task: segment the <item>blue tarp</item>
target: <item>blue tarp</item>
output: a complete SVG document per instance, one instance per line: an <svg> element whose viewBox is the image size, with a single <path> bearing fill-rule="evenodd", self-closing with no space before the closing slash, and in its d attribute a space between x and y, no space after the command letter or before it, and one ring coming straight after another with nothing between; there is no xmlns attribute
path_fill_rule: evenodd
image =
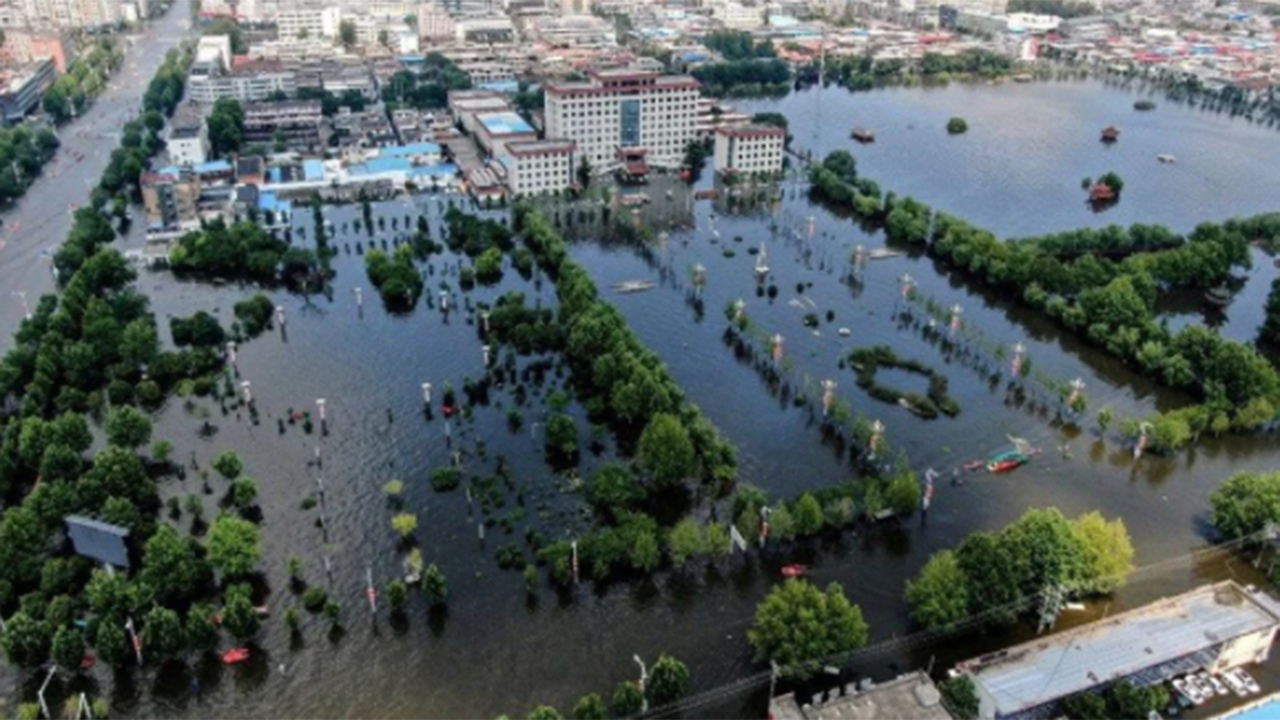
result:
<svg viewBox="0 0 1280 720"><path fill-rule="evenodd" d="M199 174L223 172L232 172L232 166L225 160L215 160L193 166L193 171Z"/></svg>
<svg viewBox="0 0 1280 720"><path fill-rule="evenodd" d="M323 161L316 159L307 159L302 162L304 178L308 181L321 180L325 177L325 171Z"/></svg>
<svg viewBox="0 0 1280 720"><path fill-rule="evenodd" d="M519 91L519 85L518 81L510 80L512 81L497 81L482 83L477 86L480 89L496 92L513 94Z"/></svg>

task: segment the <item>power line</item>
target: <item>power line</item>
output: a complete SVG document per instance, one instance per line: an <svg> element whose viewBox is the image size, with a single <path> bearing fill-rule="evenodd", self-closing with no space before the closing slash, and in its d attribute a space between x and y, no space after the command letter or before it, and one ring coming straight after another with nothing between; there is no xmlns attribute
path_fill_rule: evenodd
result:
<svg viewBox="0 0 1280 720"><path fill-rule="evenodd" d="M798 665L819 666L838 660L847 663L899 650L906 650L930 644L942 638L959 634L996 618L1018 613L1042 600L1050 588L1046 587L1036 592L1026 595L1000 606L990 608L944 628L925 630L847 651L838 652L793 663L791 667ZM772 670L766 670L657 708L652 708L640 717L665 717L682 713L722 701L768 683L772 675ZM1125 575L1104 577L1103 580L1125 580L1147 575L1167 568L1172 565L1210 555L1218 555L1228 552L1248 543L1269 537L1269 529L1265 529L1219 544L1193 550L1187 553L1140 567Z"/></svg>

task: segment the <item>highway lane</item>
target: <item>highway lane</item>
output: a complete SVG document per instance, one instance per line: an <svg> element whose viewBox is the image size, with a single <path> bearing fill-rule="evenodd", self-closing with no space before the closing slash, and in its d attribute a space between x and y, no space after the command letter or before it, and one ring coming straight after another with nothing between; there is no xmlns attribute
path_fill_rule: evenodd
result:
<svg viewBox="0 0 1280 720"><path fill-rule="evenodd" d="M23 316L23 305L16 293L25 293L32 307L40 295L55 289L49 257L69 231L73 207L86 203L119 140L122 126L140 113L142 97L168 51L194 35L187 0L179 0L164 17L150 22L140 34L128 36L123 67L111 77L108 86L84 114L58 131L61 148L21 199L0 215L0 337L0 351L6 351Z"/></svg>

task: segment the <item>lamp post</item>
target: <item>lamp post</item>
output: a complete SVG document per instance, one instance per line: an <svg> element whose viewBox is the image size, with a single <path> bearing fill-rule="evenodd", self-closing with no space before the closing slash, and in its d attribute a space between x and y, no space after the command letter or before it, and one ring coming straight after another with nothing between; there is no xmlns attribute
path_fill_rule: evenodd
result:
<svg viewBox="0 0 1280 720"><path fill-rule="evenodd" d="M647 675L647 669L645 664L637 653L633 658L640 668L640 679L638 684L642 697L642 706L641 713L642 715L648 712L648 703L646 691Z"/></svg>
<svg viewBox="0 0 1280 720"><path fill-rule="evenodd" d="M771 352L773 361L775 366L779 364L783 357L783 346L784 338L779 334L775 334L771 340Z"/></svg>
<svg viewBox="0 0 1280 720"><path fill-rule="evenodd" d="M1068 408L1073 408L1082 391L1086 385L1082 379L1078 377L1071 381L1070 386L1072 390L1067 400L1067 404Z"/></svg>
<svg viewBox="0 0 1280 720"><path fill-rule="evenodd" d="M881 421L877 419L872 424L872 434L869 440L869 458L874 460L877 448L883 436L885 427Z"/></svg>
<svg viewBox="0 0 1280 720"><path fill-rule="evenodd" d="M962 305L956 304L950 308L950 321L949 325L950 331L953 335L959 330L961 323L961 317L963 313Z"/></svg>
<svg viewBox="0 0 1280 720"><path fill-rule="evenodd" d="M822 400L823 408L823 418L826 419L828 417L834 397L834 391L837 386L835 381L829 379L822 382L823 392Z"/></svg>
<svg viewBox="0 0 1280 720"><path fill-rule="evenodd" d="M1026 349L1025 345L1020 341L1014 344L1013 349L1014 354L1011 363L1011 373L1015 379L1022 375L1023 359Z"/></svg>
<svg viewBox="0 0 1280 720"><path fill-rule="evenodd" d="M909 299L915 287L916 283L915 279L908 273L905 273L899 277L901 297L905 301Z"/></svg>
<svg viewBox="0 0 1280 720"><path fill-rule="evenodd" d="M431 398L432 386L430 382L424 382L421 386L424 405L430 406L431 402Z"/></svg>

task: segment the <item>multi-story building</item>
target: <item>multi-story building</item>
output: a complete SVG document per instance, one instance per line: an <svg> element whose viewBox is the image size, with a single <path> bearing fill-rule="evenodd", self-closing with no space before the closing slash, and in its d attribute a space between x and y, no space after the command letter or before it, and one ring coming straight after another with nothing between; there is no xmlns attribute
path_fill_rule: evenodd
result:
<svg viewBox="0 0 1280 720"><path fill-rule="evenodd" d="M198 211L200 192L200 183L191 173L165 173L146 173L140 179L143 201L147 216L149 230L172 230L192 225L198 221Z"/></svg>
<svg viewBox="0 0 1280 720"><path fill-rule="evenodd" d="M587 82L551 83L546 84L545 125L547 138L573 140L580 154L597 170L607 169L617 163L619 149L644 149L650 163L671 167L677 166L682 162L687 145L695 139L700 83L690 76L666 76L655 73L626 70L595 71Z"/></svg>
<svg viewBox="0 0 1280 720"><path fill-rule="evenodd" d="M167 152L172 163L176 165L188 167L205 163L208 159L210 148L206 126L202 122L181 126L174 126L170 131L166 146Z"/></svg>
<svg viewBox="0 0 1280 720"><path fill-rule="evenodd" d="M480 147L492 157L501 158L507 154L508 143L537 140L537 132L516 113L508 111L475 115L475 129L473 136Z"/></svg>
<svg viewBox="0 0 1280 720"><path fill-rule="evenodd" d="M279 63L265 62L241 63L225 74L218 65L210 63L194 63L189 75L187 93L192 102L203 104L211 104L222 98L233 98L243 103L266 100L279 92L291 97L297 90L296 74Z"/></svg>
<svg viewBox="0 0 1280 720"><path fill-rule="evenodd" d="M64 31L36 31L25 28L4 29L3 59L10 63L26 63L45 58L52 60L58 73L65 73L68 67L75 58L75 44L70 34Z"/></svg>
<svg viewBox="0 0 1280 720"><path fill-rule="evenodd" d="M507 145L507 155L502 159L507 169L508 186L514 196L534 195L564 190L572 186L575 167L574 160L575 145L572 141L543 140L512 142Z"/></svg>
<svg viewBox="0 0 1280 720"><path fill-rule="evenodd" d="M715 130L714 159L716 172L751 176L774 175L781 173L786 131L778 127L754 124L733 127L720 127Z"/></svg>
<svg viewBox="0 0 1280 720"><path fill-rule="evenodd" d="M122 21L121 2L118 0L20 0L20 9L27 25L38 28L76 29L101 27L114 25Z"/></svg>
<svg viewBox="0 0 1280 720"><path fill-rule="evenodd" d="M419 6L417 19L419 36L425 40L434 42L454 40L456 31L456 23L452 16L442 8L436 5L424 5Z"/></svg>
<svg viewBox="0 0 1280 720"><path fill-rule="evenodd" d="M249 103L244 106L244 143L282 143L294 148L314 148L319 146L322 117L322 105L318 100L263 102Z"/></svg>
<svg viewBox="0 0 1280 720"><path fill-rule="evenodd" d="M295 7L281 8L274 16L279 38L304 38L313 37L334 38L338 36L342 15L341 8L336 6Z"/></svg>
<svg viewBox="0 0 1280 720"><path fill-rule="evenodd" d="M45 58L14 68L7 68L0 70L0 113L5 123L19 122L38 105L43 95L56 79L56 73L53 61Z"/></svg>
<svg viewBox="0 0 1280 720"><path fill-rule="evenodd" d="M761 27L764 23L764 9L760 7L747 6L734 2L729 2L714 8L713 17L718 20L727 28L742 29L751 29Z"/></svg>
<svg viewBox="0 0 1280 720"><path fill-rule="evenodd" d="M455 40L459 42L466 42L488 44L510 43L517 39L514 26L510 19L504 16L483 16L457 20L455 24Z"/></svg>
<svg viewBox="0 0 1280 720"><path fill-rule="evenodd" d="M195 54L195 61L200 63L215 64L225 71L232 67L233 59L230 35L207 35L199 38Z"/></svg>

